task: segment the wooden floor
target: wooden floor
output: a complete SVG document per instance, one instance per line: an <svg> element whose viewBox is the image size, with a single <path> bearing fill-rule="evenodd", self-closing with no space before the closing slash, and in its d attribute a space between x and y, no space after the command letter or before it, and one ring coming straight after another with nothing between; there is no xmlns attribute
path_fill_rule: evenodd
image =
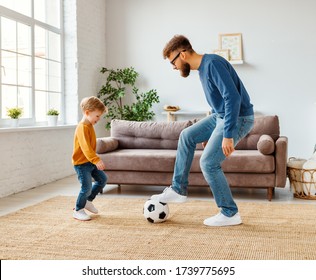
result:
<svg viewBox="0 0 316 280"><path fill-rule="evenodd" d="M59 195L66 196L77 196L80 188L76 175L74 175L55 182L2 198L0 198L0 216L13 212L25 207L36 204L42 201ZM130 197L140 197L146 199L155 194L162 192L165 187L157 186L140 186L122 185L120 194L116 185L107 185L103 194L104 195L115 197L121 196ZM236 189L232 189L233 195L237 203L240 201L249 201L268 202L267 197L267 191L262 189ZM289 186L288 185L284 188L277 188L271 202L269 203L316 203L316 200L307 200L294 198ZM205 187L191 187L189 190L189 199L214 200L209 189Z"/></svg>

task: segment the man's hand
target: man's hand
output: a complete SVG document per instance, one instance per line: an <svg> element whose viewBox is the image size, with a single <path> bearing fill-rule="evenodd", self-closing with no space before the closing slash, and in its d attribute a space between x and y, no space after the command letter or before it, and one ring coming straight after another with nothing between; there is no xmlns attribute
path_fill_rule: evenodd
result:
<svg viewBox="0 0 316 280"><path fill-rule="evenodd" d="M105 170L105 165L103 161L101 159L96 165L98 170Z"/></svg>
<svg viewBox="0 0 316 280"><path fill-rule="evenodd" d="M202 146L204 150L206 146L208 142L208 141L204 141L203 143L202 141Z"/></svg>
<svg viewBox="0 0 316 280"><path fill-rule="evenodd" d="M222 148L223 152L226 157L230 156L233 151L235 150L234 147L234 142L233 138L223 138L222 144Z"/></svg>

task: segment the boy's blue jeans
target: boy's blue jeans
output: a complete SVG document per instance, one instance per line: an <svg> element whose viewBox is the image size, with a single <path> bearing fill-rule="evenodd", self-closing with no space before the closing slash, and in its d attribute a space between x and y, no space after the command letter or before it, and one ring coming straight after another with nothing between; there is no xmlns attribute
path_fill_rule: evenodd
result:
<svg viewBox="0 0 316 280"><path fill-rule="evenodd" d="M172 185L172 189L179 194L187 196L188 178L193 158L197 143L208 141L200 159L200 166L205 179L210 187L218 207L221 208L221 212L226 216L230 217L234 215L238 212L237 206L233 199L231 191L225 176L221 167L221 164L225 158L222 149L222 145L224 125L224 120L216 114L213 114L205 118L204 118L193 125L183 130L180 135L177 152ZM249 133L253 126L255 116L251 115L252 116L238 117L237 126L233 134L234 144L235 145L245 136Z"/></svg>
<svg viewBox="0 0 316 280"><path fill-rule="evenodd" d="M96 166L90 162L79 165L75 165L74 168L78 176L78 179L81 184L81 189L77 199L76 206L76 212L84 208L87 200L93 201L96 196L105 186L107 181L107 177L104 171L98 170ZM95 180L92 184L92 177Z"/></svg>

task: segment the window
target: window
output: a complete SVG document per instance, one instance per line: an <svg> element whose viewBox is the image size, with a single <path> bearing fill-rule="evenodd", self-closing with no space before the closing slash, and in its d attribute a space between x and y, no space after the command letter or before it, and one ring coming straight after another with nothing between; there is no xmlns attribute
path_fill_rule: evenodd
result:
<svg viewBox="0 0 316 280"><path fill-rule="evenodd" d="M0 53L1 71L0 80L1 84L0 93L0 124L5 124L7 119L7 108L14 107L23 107L23 114L20 121L26 125L33 125L42 123L46 121L46 112L53 107L62 113L63 95L63 61L62 56L63 34L61 21L62 7L62 1L56 0L0 0Z"/></svg>

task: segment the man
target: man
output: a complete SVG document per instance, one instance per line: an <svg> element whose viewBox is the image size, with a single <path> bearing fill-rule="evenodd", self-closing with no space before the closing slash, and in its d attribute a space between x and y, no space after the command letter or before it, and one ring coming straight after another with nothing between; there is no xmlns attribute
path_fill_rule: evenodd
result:
<svg viewBox="0 0 316 280"><path fill-rule="evenodd" d="M254 119L253 106L250 102L249 96L242 82L231 64L223 58L214 54L199 54L194 51L188 39L180 34L172 38L166 45L163 51L164 59L168 58L174 69L180 71L181 76L188 77L191 70L198 70L201 83L207 100L212 109L212 114L182 131L180 135L173 177L172 185L164 190L162 194L152 196L151 198L165 203L172 202L185 202L187 198L188 178L197 142L202 143L204 148L200 161L200 167L205 178L211 189L217 205L222 210L216 215L204 220L204 226L226 226L237 225L242 223L237 206L233 199L230 188L221 167L222 161L233 153L235 145L253 128Z"/></svg>

